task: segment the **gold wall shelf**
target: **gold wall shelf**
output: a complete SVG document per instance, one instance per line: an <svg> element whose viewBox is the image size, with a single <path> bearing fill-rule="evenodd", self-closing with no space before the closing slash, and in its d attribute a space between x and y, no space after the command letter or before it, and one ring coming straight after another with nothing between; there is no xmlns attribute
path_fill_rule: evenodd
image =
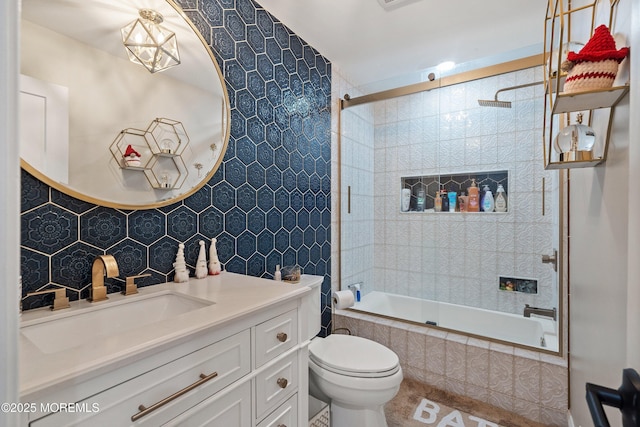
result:
<svg viewBox="0 0 640 427"><path fill-rule="evenodd" d="M182 153L189 144L190 140L181 122L165 118L155 118L146 130L128 128L121 131L110 147L111 154L121 169L131 171L143 172L150 186L157 190L169 190L180 189L188 176L188 170L182 157ZM141 161L139 166L127 164L124 154L129 145L140 153Z"/></svg>
<svg viewBox="0 0 640 427"><path fill-rule="evenodd" d="M559 114L563 113L595 109L610 108L615 106L622 100L629 90L629 85L576 93L561 93L556 96L553 106L552 114Z"/></svg>
<svg viewBox="0 0 640 427"><path fill-rule="evenodd" d="M550 170L555 170L573 168L581 168L594 167L602 163L606 158L595 158L590 160L584 160L564 161L550 162L546 165L545 169Z"/></svg>
<svg viewBox="0 0 640 427"><path fill-rule="evenodd" d="M547 59L545 70L544 136L543 141L544 167L551 170L560 169L594 167L606 161L615 107L629 92L629 84L582 92L562 93L566 73L559 73L563 59L559 53L575 42L586 44L594 32L596 13L603 13L604 8L599 6L600 0L584 3L579 7L572 8L572 0L549 0L545 22L544 54ZM589 159L566 160L553 149L556 134L570 124L575 114L581 112L588 118L589 126L598 129L596 133L597 142ZM609 29L613 32L612 26L619 0L608 0L609 8Z"/></svg>

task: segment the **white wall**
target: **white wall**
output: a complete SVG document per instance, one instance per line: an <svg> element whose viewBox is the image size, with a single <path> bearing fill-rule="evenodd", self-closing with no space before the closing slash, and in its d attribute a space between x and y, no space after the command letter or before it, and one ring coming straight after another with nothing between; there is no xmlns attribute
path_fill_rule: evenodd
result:
<svg viewBox="0 0 640 427"><path fill-rule="evenodd" d="M570 410L575 426L587 427L593 425L585 400L585 383L590 382L616 389L620 386L622 369L629 367L639 370L638 306L640 287L637 278L640 271L638 266L640 221L637 209L640 204L638 182L640 153L636 143L640 134L637 121L632 119L638 115L638 61L636 57L633 64L636 77L631 73L631 94L615 109L615 120L609 150L609 157L605 164L593 169L572 170L570 177L570 297ZM640 46L640 39L637 28L640 24L638 2L622 1L620 5L614 32L629 35L626 46ZM607 413L612 426L621 426L619 410L608 408ZM630 22L632 3L634 24Z"/></svg>
<svg viewBox="0 0 640 427"><path fill-rule="evenodd" d="M635 279L628 282L627 315L628 331L635 332L640 324L640 310L638 306L640 299L640 286L636 278L640 277L640 264L638 258L640 251L640 216L632 215L629 222L629 229L628 276ZM630 68L636 72L631 75L630 111L636 116L640 110L640 74L636 71L640 69L640 55L631 55ZM627 333L627 365L640 371L640 340L637 333ZM640 2L635 1L632 6L631 19L631 27L629 41L630 45L640 46ZM635 185L631 185L629 193L629 204L630 212L640 212L640 193ZM633 144L629 148L629 165L640 165L640 146ZM640 124L634 120L630 126L630 141L640 141ZM634 183L640 182L640 167L631 167L629 173L629 182Z"/></svg>
<svg viewBox="0 0 640 427"><path fill-rule="evenodd" d="M0 248L0 275L2 282L0 289L1 312L0 329L0 402L18 402L18 374L17 343L18 297L17 287L19 271L19 210L20 176L16 126L17 118L17 35L18 9L16 0L0 0L1 31L0 36L0 192L0 199L5 204L0 211L0 234L2 241ZM0 425L17 425L17 414L2 412L0 414Z"/></svg>

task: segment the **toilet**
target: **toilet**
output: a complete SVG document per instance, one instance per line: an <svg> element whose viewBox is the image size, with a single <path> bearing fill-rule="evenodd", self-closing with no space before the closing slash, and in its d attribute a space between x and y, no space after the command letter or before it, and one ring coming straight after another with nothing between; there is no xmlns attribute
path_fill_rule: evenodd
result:
<svg viewBox="0 0 640 427"><path fill-rule="evenodd" d="M398 357L392 350L374 341L360 337L340 334L331 334L325 338L317 337L313 338L309 346L309 391L311 395L330 404L332 427L387 427L383 406L398 393L403 376ZM321 283L317 285L317 302L319 308ZM311 325L319 321L315 319L309 319ZM314 301L316 290L314 289Z"/></svg>

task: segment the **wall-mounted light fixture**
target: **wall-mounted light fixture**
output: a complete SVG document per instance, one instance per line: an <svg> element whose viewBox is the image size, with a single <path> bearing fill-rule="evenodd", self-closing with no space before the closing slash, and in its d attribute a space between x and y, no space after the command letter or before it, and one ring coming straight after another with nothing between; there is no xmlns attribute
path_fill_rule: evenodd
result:
<svg viewBox="0 0 640 427"><path fill-rule="evenodd" d="M127 51L130 60L135 63L143 65L149 71L153 73L164 70L173 66L180 64L180 61L176 34L159 25L163 22L163 18L161 14L151 9L143 9L139 11L140 17L121 29L122 39Z"/></svg>

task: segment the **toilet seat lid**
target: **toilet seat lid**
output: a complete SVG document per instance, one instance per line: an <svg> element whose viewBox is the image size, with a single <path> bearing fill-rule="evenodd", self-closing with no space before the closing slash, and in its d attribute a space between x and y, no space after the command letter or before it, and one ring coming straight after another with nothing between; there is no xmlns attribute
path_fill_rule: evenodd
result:
<svg viewBox="0 0 640 427"><path fill-rule="evenodd" d="M390 349L374 341L356 336L336 334L332 334L324 338L315 338L309 346L310 359L323 368L336 373L352 376L365 377L380 377L392 375L399 370L399 360L397 355Z"/></svg>

